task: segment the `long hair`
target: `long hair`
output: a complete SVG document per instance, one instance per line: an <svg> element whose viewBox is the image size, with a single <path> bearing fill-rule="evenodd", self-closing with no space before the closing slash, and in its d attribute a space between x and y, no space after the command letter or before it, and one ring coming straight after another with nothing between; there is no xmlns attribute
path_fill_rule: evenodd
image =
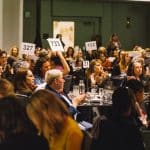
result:
<svg viewBox="0 0 150 150"><path fill-rule="evenodd" d="M19 55L19 48L18 47L14 45L15 46L11 47L9 51L10 51L10 56L14 56L13 51L13 49L17 48L15 49L17 49L17 53L15 57L18 57Z"/></svg>
<svg viewBox="0 0 150 150"><path fill-rule="evenodd" d="M18 99L13 95L8 96L4 97L0 100L0 139L2 140L6 140L4 139L8 138L13 135L22 133L26 133L28 131L29 127L28 120L29 121L26 114L25 109L18 103Z"/></svg>
<svg viewBox="0 0 150 150"><path fill-rule="evenodd" d="M74 48L70 46L69 48L68 46L66 53L66 57L69 57L69 54L71 50L72 52L71 56L73 59L74 55Z"/></svg>
<svg viewBox="0 0 150 150"><path fill-rule="evenodd" d="M131 115L133 109L134 112L135 106L135 99L133 93L130 88L126 87L120 87L118 88L114 91L114 92L112 96L112 110L113 118L118 119L119 119L124 115L122 114L126 113L131 110L130 115Z"/></svg>
<svg viewBox="0 0 150 150"><path fill-rule="evenodd" d="M140 76L141 79L144 75L144 69L142 61L139 59L140 60L136 60L130 63L127 71L127 75L131 76L135 76L134 69L134 68L136 64L137 63L141 64L142 68L142 74Z"/></svg>
<svg viewBox="0 0 150 150"><path fill-rule="evenodd" d="M48 141L54 136L60 133L65 123L65 117L70 115L69 114L68 110L66 107L63 102L52 93L50 91L44 90L39 90L31 96L30 101L29 99L30 103L27 106L27 113L29 117L33 122L39 131L40 132L43 134Z"/></svg>
<svg viewBox="0 0 150 150"><path fill-rule="evenodd" d="M26 68L19 68L16 73L14 77L14 84L15 92L17 92L21 94L28 94L26 95L30 94L29 95L33 92L32 91L28 86L26 83L26 78L28 71L28 69Z"/></svg>
<svg viewBox="0 0 150 150"><path fill-rule="evenodd" d="M44 63L48 62L49 61L50 61L49 57L45 56L46 57L39 57L36 62L34 68L34 72L33 70L34 75L36 75L40 77L42 77L43 73L42 75L42 70L41 69Z"/></svg>
<svg viewBox="0 0 150 150"><path fill-rule="evenodd" d="M126 56L129 54L126 52L122 52L120 56L120 62L119 63L121 70L123 70L127 68L129 62L126 62Z"/></svg>
<svg viewBox="0 0 150 150"><path fill-rule="evenodd" d="M93 72L94 74L94 69L96 64L99 63L101 64L101 60L97 59L93 59L90 63L89 69L87 71L87 77L88 79Z"/></svg>

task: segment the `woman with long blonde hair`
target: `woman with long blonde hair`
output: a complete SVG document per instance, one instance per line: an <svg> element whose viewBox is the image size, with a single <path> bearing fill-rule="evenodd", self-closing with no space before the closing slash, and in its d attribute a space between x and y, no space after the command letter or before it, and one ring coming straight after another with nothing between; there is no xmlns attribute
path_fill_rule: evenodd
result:
<svg viewBox="0 0 150 150"><path fill-rule="evenodd" d="M46 138L49 144L50 150L81 150L82 141L83 137L82 131L80 129L77 124L70 115L66 107L63 102L52 93L46 90L39 90L31 96L30 101L30 102L27 106L27 113L29 117L38 130L40 134L43 134L45 138Z"/></svg>

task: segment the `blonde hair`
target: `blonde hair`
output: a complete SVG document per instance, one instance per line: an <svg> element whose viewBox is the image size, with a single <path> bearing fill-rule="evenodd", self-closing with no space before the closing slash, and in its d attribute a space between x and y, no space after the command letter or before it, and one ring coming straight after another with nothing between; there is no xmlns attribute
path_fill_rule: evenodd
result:
<svg viewBox="0 0 150 150"><path fill-rule="evenodd" d="M90 63L89 69L87 70L86 75L87 73L87 77L88 79L93 72L94 74L94 69L96 64L99 63L101 66L102 63L100 59L93 59Z"/></svg>
<svg viewBox="0 0 150 150"><path fill-rule="evenodd" d="M122 51L121 53L119 65L121 70L123 70L127 69L128 63L130 62L126 62L126 56L130 55L129 54L128 52Z"/></svg>
<svg viewBox="0 0 150 150"><path fill-rule="evenodd" d="M15 45L11 47L9 51L10 51L10 55L13 56L13 49L16 48L17 50L17 58L19 55L19 48Z"/></svg>
<svg viewBox="0 0 150 150"><path fill-rule="evenodd" d="M26 109L29 117L33 122L39 131L39 132L43 134L45 138L49 141L56 135L58 135L61 131L64 125L65 116L69 116L69 114L68 110L62 101L51 92L47 90L39 90L33 94L30 99L30 104L29 102Z"/></svg>

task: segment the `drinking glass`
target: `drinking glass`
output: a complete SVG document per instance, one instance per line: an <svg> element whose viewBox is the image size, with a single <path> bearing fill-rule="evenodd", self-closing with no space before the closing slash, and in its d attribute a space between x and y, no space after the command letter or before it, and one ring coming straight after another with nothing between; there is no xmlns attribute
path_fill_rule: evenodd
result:
<svg viewBox="0 0 150 150"><path fill-rule="evenodd" d="M74 96L78 96L79 94L79 86L78 85L74 85L73 88L73 94Z"/></svg>
<svg viewBox="0 0 150 150"><path fill-rule="evenodd" d="M90 92L86 92L86 100L88 105L91 105L91 93Z"/></svg>
<svg viewBox="0 0 150 150"><path fill-rule="evenodd" d="M104 89L103 88L99 88L99 94L100 100L102 100L104 96Z"/></svg>

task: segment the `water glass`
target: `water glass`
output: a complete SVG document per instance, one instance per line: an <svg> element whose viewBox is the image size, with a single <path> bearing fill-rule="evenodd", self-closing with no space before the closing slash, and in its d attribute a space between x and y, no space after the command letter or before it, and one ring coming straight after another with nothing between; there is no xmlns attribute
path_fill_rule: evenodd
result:
<svg viewBox="0 0 150 150"><path fill-rule="evenodd" d="M73 94L74 96L78 96L79 94L79 86L78 85L74 85L73 88Z"/></svg>
<svg viewBox="0 0 150 150"><path fill-rule="evenodd" d="M87 104L91 105L91 93L90 92L86 92L86 98Z"/></svg>

